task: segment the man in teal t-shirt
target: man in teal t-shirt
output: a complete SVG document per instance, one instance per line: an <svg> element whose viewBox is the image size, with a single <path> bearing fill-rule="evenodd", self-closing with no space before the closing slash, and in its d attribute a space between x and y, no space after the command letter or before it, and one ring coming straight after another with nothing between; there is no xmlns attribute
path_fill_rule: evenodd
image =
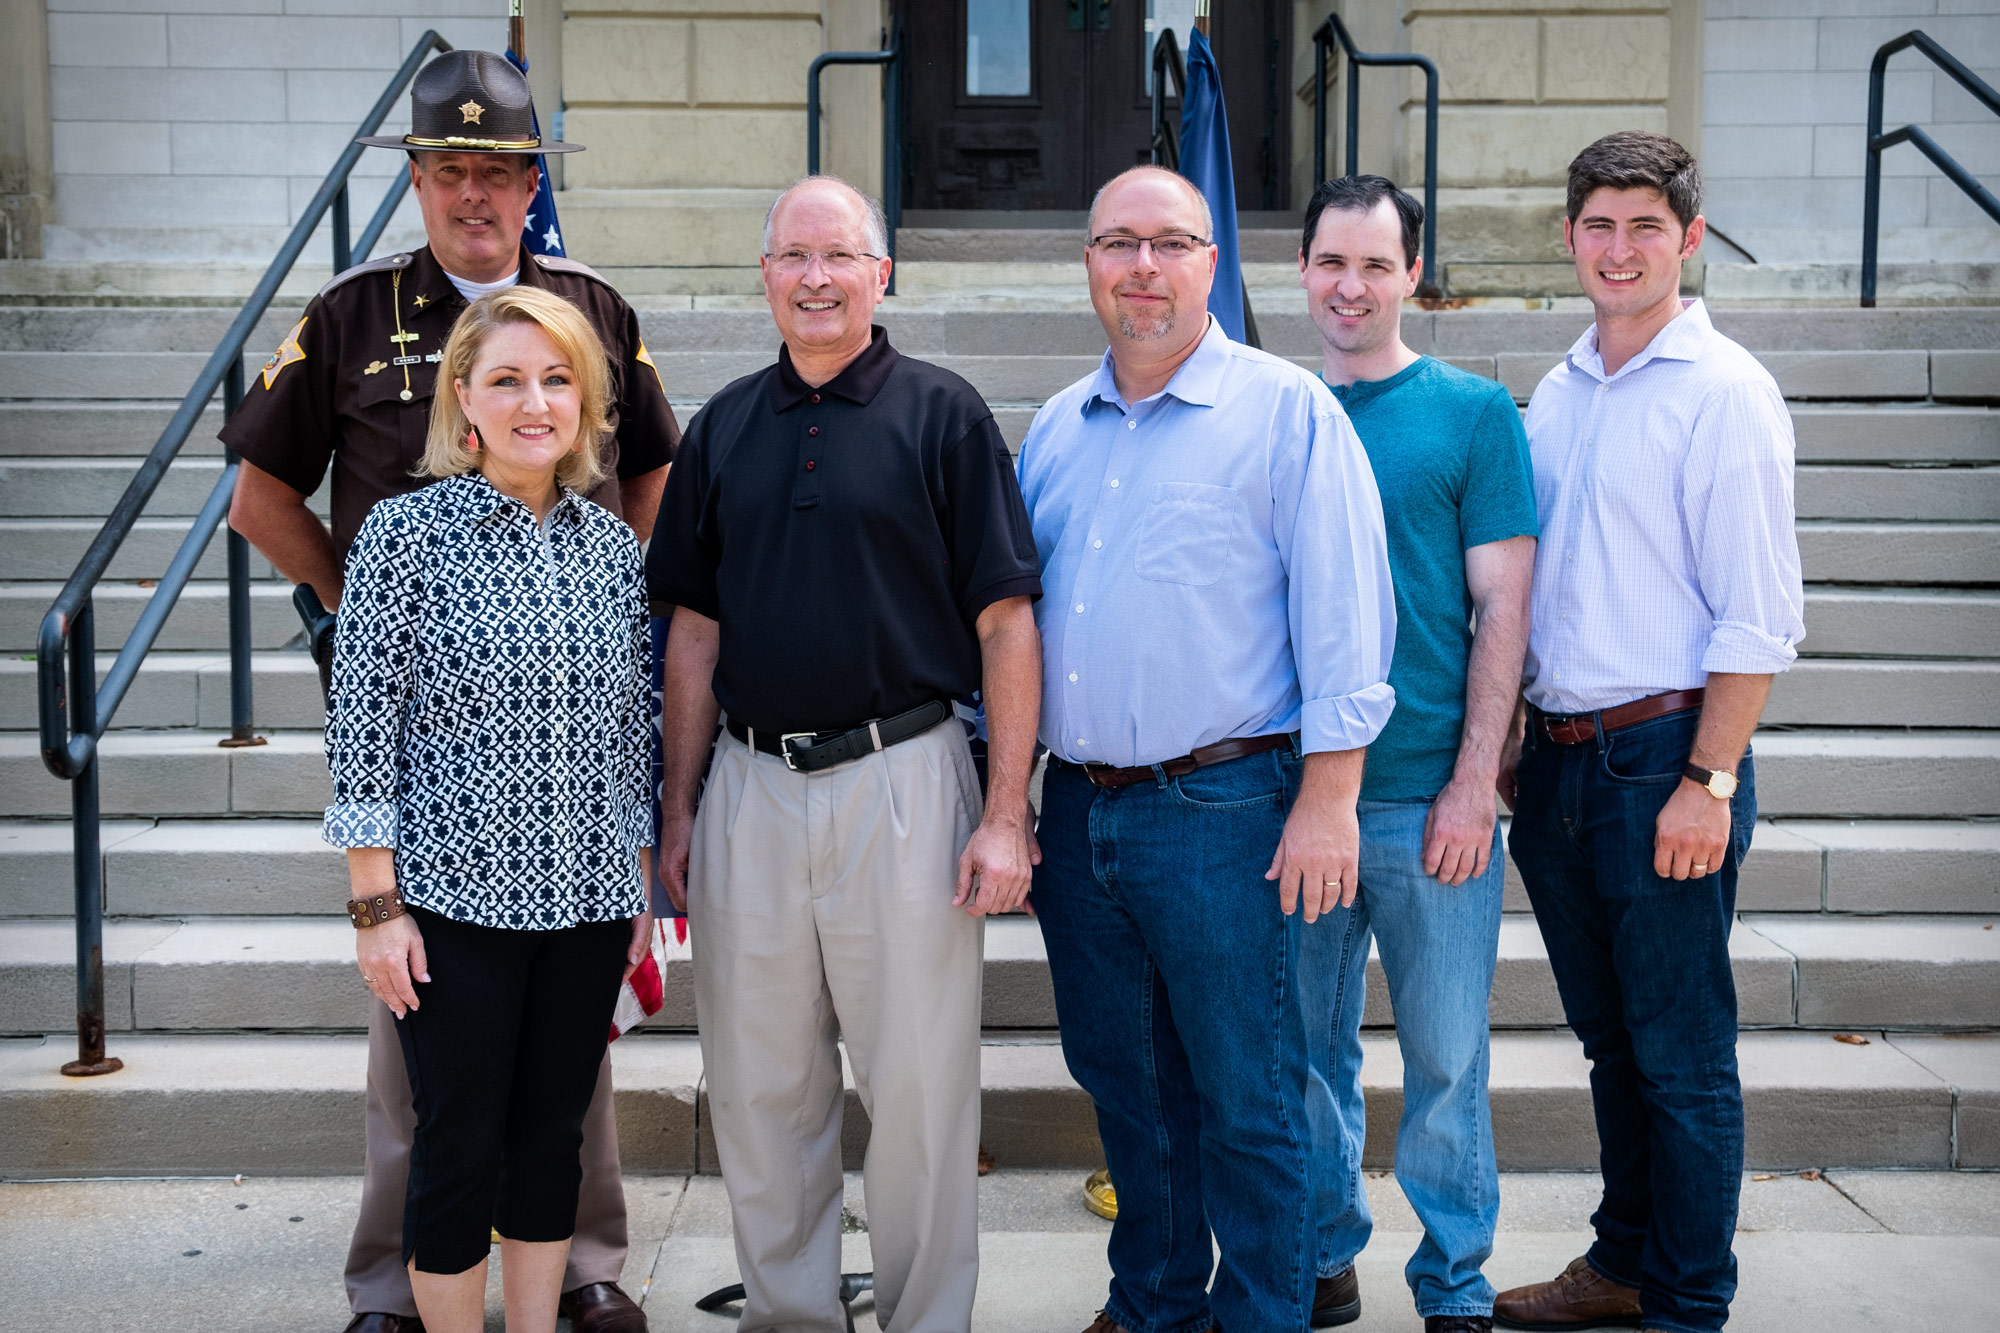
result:
<svg viewBox="0 0 2000 1333"><path fill-rule="evenodd" d="M1361 175L1322 183L1306 214L1300 278L1323 343L1325 380L1343 404L1372 463L1382 500L1397 612L1397 637L1390 675L1396 711L1368 752L1359 808L1361 855L1356 901L1306 929L1300 976L1315 1076L1308 1100L1318 1176L1319 1245L1314 1328L1349 1322L1360 1314L1354 1263L1372 1228L1360 1174L1364 1129L1359 1035L1372 934L1388 980L1404 1064L1404 1107L1395 1151L1397 1178L1426 1231L1405 1272L1428 1333L1490 1331L1494 1289L1481 1273L1497 1223L1497 1177L1487 1096L1488 1002L1497 949L1505 862L1495 819L1495 780L1522 679L1537 528L1529 449L1518 412L1503 386L1411 350L1401 339L1401 308L1421 274L1416 248L1423 207L1382 177Z"/></svg>

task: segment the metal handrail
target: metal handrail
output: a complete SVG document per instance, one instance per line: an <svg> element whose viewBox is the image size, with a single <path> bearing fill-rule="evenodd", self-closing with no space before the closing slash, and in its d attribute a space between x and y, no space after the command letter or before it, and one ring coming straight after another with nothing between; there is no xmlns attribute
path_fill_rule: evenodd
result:
<svg viewBox="0 0 2000 1333"><path fill-rule="evenodd" d="M1887 134L1883 133L1885 79L1888 59L1905 48L1915 47L1993 112L2000 115L2000 94L1922 30L1912 30L1878 48L1870 66L1860 306L1872 309L1876 303L1882 151L1907 141L1921 152L1993 219L2000 222L2000 201L1921 128L1911 123Z"/></svg>
<svg viewBox="0 0 2000 1333"><path fill-rule="evenodd" d="M410 184L407 172L400 172L356 244L350 241L348 218L349 175L365 147L352 141L335 163L41 622L37 656L41 758L52 775L71 782L77 947L78 1059L63 1066L63 1073L78 1076L114 1072L123 1063L105 1055L102 945L102 869L97 758L98 744L227 510L240 468L234 451L226 452L224 470L100 685L96 678L93 590L218 389L223 391L225 419L234 412L244 393L242 358L247 340L296 263L321 218L332 211L333 270L337 273L366 258ZM248 543L232 529L227 537L232 726L225 747L261 744L253 734ZM433 30L421 36L358 129L356 139L377 130L428 54L452 47Z"/></svg>
<svg viewBox="0 0 2000 1333"><path fill-rule="evenodd" d="M831 65L880 65L884 67L882 86L883 112L883 172L882 201L887 224L887 247L892 266L886 294L896 294L895 256L898 230L901 224L903 167L902 116L904 65L902 45L902 17L897 14L880 50L869 52L825 52L809 64L807 95L807 174L816 176L820 171L821 106L820 85L822 69Z"/></svg>
<svg viewBox="0 0 2000 1333"><path fill-rule="evenodd" d="M1185 104L1186 82L1185 65L1173 28L1163 28L1154 45L1152 55L1152 134L1150 158L1152 164L1178 171L1180 159L1178 136L1166 118L1166 81L1170 76L1174 85L1174 98L1177 104ZM1244 320L1245 343L1261 348L1261 341L1245 278L1241 275L1239 246L1239 278Z"/></svg>
<svg viewBox="0 0 2000 1333"><path fill-rule="evenodd" d="M1426 81L1425 112L1424 216L1422 251L1423 267L1417 295L1431 297L1442 295L1436 267L1436 215L1439 73L1433 60L1415 53L1371 53L1359 51L1338 14L1332 14L1311 34L1314 47L1314 182L1327 180L1326 123L1327 60L1336 44L1346 53L1346 175L1358 172L1359 136L1359 66L1411 66L1423 69Z"/></svg>

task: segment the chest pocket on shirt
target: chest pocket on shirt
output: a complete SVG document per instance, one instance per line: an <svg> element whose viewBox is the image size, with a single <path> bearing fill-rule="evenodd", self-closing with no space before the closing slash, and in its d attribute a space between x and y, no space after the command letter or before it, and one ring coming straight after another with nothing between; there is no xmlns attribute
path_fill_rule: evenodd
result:
<svg viewBox="0 0 2000 1333"><path fill-rule="evenodd" d="M1156 482L1138 526L1135 572L1144 579L1200 587L1217 583L1232 560L1232 554L1245 538L1245 517L1241 499L1233 488L1200 483Z"/></svg>

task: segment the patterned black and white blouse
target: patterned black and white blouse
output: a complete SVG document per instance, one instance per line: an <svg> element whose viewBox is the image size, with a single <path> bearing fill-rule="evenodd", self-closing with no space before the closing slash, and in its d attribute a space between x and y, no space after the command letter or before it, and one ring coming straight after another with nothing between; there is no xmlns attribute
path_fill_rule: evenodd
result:
<svg viewBox="0 0 2000 1333"><path fill-rule="evenodd" d="M566 490L541 526L527 507L473 473L445 479L374 506L349 553L336 642L333 709L324 735L336 802L325 813L324 838L337 847L391 847L404 900L457 920L498 928L539 930L637 916L646 906L636 857L653 839L647 779L651 750L647 606L639 545L630 529L608 511Z"/></svg>

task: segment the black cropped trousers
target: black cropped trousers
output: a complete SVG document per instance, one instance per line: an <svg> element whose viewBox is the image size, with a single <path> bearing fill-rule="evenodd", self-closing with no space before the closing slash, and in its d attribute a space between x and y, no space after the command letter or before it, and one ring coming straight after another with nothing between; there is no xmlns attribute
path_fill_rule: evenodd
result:
<svg viewBox="0 0 2000 1333"><path fill-rule="evenodd" d="M491 1229L510 1239L532 1242L564 1241L573 1234L578 1196L583 1119L595 1091L631 936L631 922L619 919L545 931L511 930L468 924L411 906L424 943L430 981L414 985L420 1005L396 1023L417 1111L403 1226L403 1261L434 1275L463 1273L488 1257Z"/></svg>

